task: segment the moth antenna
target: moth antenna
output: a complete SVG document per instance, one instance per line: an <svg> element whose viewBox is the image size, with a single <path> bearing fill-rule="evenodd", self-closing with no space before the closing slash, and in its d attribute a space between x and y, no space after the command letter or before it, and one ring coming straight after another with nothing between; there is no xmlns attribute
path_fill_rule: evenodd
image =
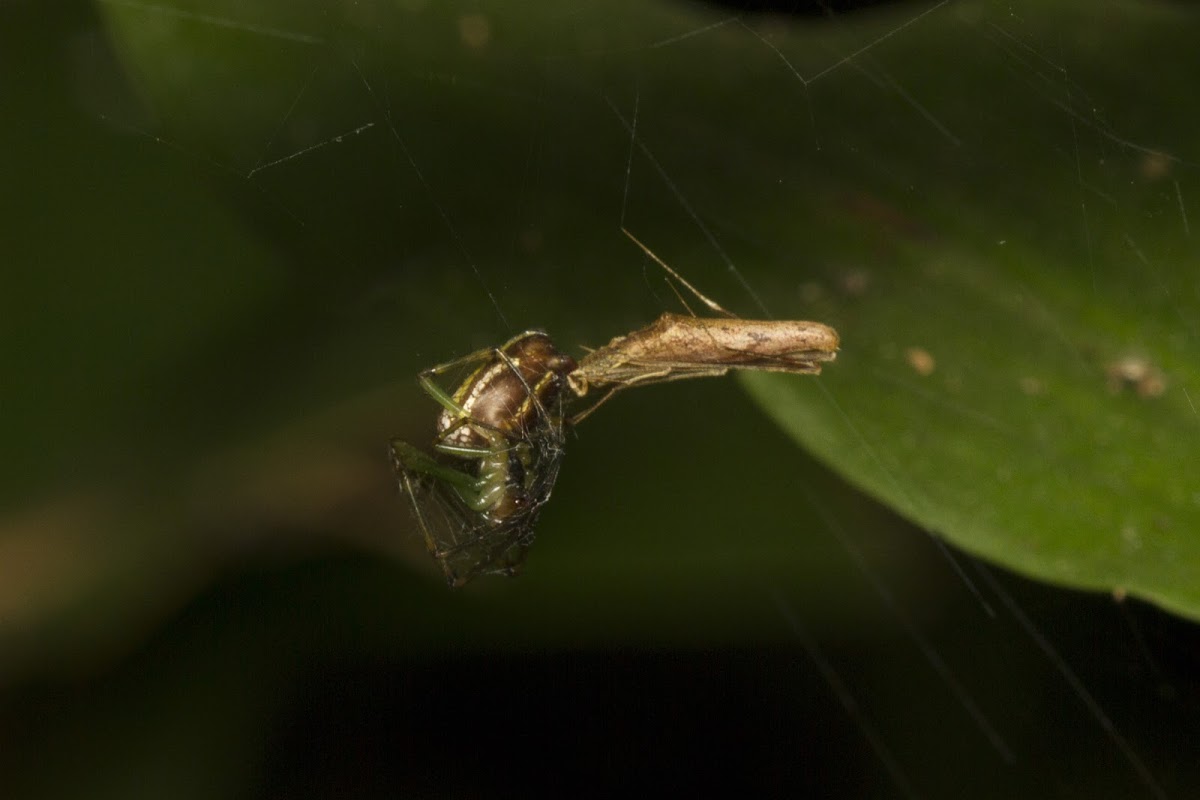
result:
<svg viewBox="0 0 1200 800"><path fill-rule="evenodd" d="M664 279L681 304L693 318L697 316L694 311L680 292L674 282L668 278L664 278Z"/></svg>
<svg viewBox="0 0 1200 800"><path fill-rule="evenodd" d="M732 318L737 318L737 316L706 296L668 265L643 243L639 240L627 229L622 227L622 232L648 256L660 266L671 276L685 287L709 308L719 314ZM687 307L687 303L680 297L681 302Z"/></svg>

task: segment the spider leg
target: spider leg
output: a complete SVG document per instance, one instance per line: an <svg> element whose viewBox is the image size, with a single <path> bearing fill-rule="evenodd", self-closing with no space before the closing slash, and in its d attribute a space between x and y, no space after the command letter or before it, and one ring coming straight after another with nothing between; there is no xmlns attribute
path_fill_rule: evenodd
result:
<svg viewBox="0 0 1200 800"><path fill-rule="evenodd" d="M482 366L502 352L496 348L484 348L461 357L423 370L418 374L418 382L424 391L444 408L459 417L469 417L469 413L448 393L434 379L435 377L455 369L474 364L481 364L464 383L469 382ZM521 338L516 336L511 342Z"/></svg>
<svg viewBox="0 0 1200 800"><path fill-rule="evenodd" d="M409 496L427 550L439 565L449 586L455 588L462 586L471 576L461 576L452 565L448 553L433 535L432 528L418 499L418 490L414 484L419 477L426 476L449 482L459 491L469 490L469 486L474 480L471 476L443 466L412 446L400 440L392 440L390 449L393 466L405 494Z"/></svg>
<svg viewBox="0 0 1200 800"><path fill-rule="evenodd" d="M456 488L470 490L474 489L477 479L466 472L446 466L431 457L421 450L399 439L395 439L390 442L390 456L393 467L398 476L403 476L407 473L414 473L447 482Z"/></svg>
<svg viewBox="0 0 1200 800"><path fill-rule="evenodd" d="M418 376L418 382L422 389L440 405L445 409L455 415L460 419L469 419L469 413L440 386L433 380L434 372L427 370Z"/></svg>
<svg viewBox="0 0 1200 800"><path fill-rule="evenodd" d="M477 477L441 463L409 444L398 439L391 442L391 458L394 470L412 499L415 507L419 505L411 483L413 477L426 477L447 483L458 493L464 503L473 510L480 510L489 506L494 499L489 495L495 491L494 480ZM492 451L484 451L484 455L490 455ZM416 513L421 518L419 506Z"/></svg>
<svg viewBox="0 0 1200 800"><path fill-rule="evenodd" d="M610 388L604 393L602 397L586 409L572 416L569 421L572 426L576 425L591 414L615 395L616 392L622 387L618 385Z"/></svg>

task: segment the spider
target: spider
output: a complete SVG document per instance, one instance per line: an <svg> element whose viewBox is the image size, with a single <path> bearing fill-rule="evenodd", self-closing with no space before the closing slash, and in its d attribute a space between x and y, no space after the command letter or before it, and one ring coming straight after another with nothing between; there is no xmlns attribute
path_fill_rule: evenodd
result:
<svg viewBox="0 0 1200 800"><path fill-rule="evenodd" d="M450 587L458 588L480 574L516 575L533 539L534 523L553 488L561 462L565 438L563 400L568 388L567 375L577 367L574 359L559 352L545 332L528 331L514 337L499 348L485 349L423 371L418 377L419 384L442 408L437 420L434 450L445 457L441 461L396 438L389 447L393 466L403 490L410 498L427 548L441 568ZM452 370L475 367L451 396L434 378Z"/></svg>

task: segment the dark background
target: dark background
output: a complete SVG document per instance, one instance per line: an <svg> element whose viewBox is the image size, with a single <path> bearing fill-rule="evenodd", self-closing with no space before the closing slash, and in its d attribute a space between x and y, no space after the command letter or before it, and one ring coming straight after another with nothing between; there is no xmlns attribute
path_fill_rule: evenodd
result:
<svg viewBox="0 0 1200 800"><path fill-rule="evenodd" d="M1053 588L953 554L798 451L731 381L665 388L621 399L576 434L526 576L449 594L424 558L380 455L391 434L423 442L432 409L407 377L430 363L495 339L494 305L520 322L540 315L569 341L600 341L670 306L669 291L645 281L612 235L612 251L539 262L496 266L481 231L521 193L475 195L468 164L417 181L403 153L329 148L248 181L236 136L252 127L239 98L212 90L223 117L198 122L140 90L137 61L116 47L107 5L13 3L0 7L0 94L2 101L4 404L12 425L0 536L9 593L0 622L0 793L7 797L347 797L677 794L725 785L745 794L835 797L1187 797L1197 779L1200 637L1195 626L1140 602ZM568 227L588 218L575 209L596 199L604 226L615 227L627 135L614 125L610 179L563 200ZM325 30L343 48L330 58L376 80L386 24ZM486 122L418 131L407 145L467 154L489 135ZM750 4L818 24L850 25L868 3ZM568 134L531 125L547 172L575 160ZM406 86L374 84L405 115ZM520 233L505 229L496 241L519 254ZM265 98L286 107L298 95L279 89ZM597 323L578 312L616 307ZM349 109L343 131L369 118ZM318 3L295 11L322 18Z"/></svg>

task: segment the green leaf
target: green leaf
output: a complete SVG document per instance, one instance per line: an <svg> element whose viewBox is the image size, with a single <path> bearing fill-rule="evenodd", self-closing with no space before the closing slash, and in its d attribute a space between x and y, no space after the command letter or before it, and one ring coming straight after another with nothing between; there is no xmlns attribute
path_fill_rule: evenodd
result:
<svg viewBox="0 0 1200 800"><path fill-rule="evenodd" d="M1072 288L1092 306L1085 315L1068 303L1051 300L995 267L1014 257L996 255L981 269L978 253L925 248L898 256L886 277L875 273L870 289L827 317L841 326L844 345L839 359L815 386L774 376L747 376L746 385L787 432L864 490L962 548L1030 575L1069 586L1136 594L1187 616L1200 614L1200 543L1192 533L1200 523L1195 411L1188 400L1200 387L1195 342L1130 332L1130 313L1152 315L1131 296L1102 298L1088 291L1086 274L1031 250L1020 255L1025 263L1041 263L1058 278L1066 298Z"/></svg>
<svg viewBox="0 0 1200 800"><path fill-rule="evenodd" d="M1200 246L1190 227L1198 185L1190 148L1200 130L1200 119L1184 101L1190 56L1167 9L1127 5L1106 22L1071 19L1078 36L1053 58L1039 47L1029 53L1051 72L1005 74L998 69L1016 46L1041 40L1031 24L1018 36L994 23L997 64L984 52L959 64L918 62L918 52L932 52L962 22L947 15L904 38L910 66L889 72L916 96L938 100L954 90L947 80L963 81L981 96L979 122L939 117L947 132L898 127L860 147L871 153L872 169L903 177L890 183L866 177L840 204L825 191L825 209L809 206L800 218L824 217L825 231L811 229L809 259L824 264L807 289L812 315L839 328L844 350L817 385L780 376L748 375L745 383L766 409L793 437L861 489L956 545L1026 574L1068 586L1140 596L1188 617L1200 618L1200 382ZM1126 64L1149 62L1163 80L1130 82ZM1004 119L1004 142L991 141L985 125ZM1103 41L1104 60L1090 60Z"/></svg>

